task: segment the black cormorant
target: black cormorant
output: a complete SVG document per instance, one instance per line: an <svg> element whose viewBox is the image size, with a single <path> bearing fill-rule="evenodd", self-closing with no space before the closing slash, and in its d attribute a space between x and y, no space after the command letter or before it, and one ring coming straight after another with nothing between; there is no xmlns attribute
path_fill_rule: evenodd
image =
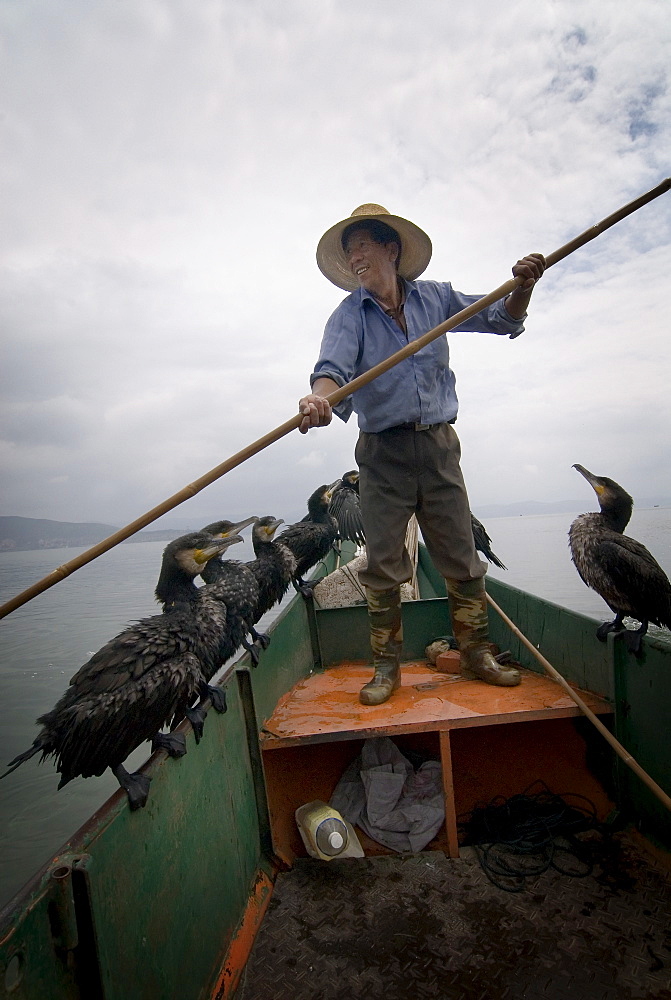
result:
<svg viewBox="0 0 671 1000"><path fill-rule="evenodd" d="M289 526L279 536L278 541L290 549L296 560L296 570L292 581L296 589L306 597L312 594L312 585L304 581L303 576L308 570L325 557L335 544L338 537L338 522L328 510L336 483L330 486L325 484L316 489L308 500L308 514L303 520Z"/></svg>
<svg viewBox="0 0 671 1000"><path fill-rule="evenodd" d="M258 646L251 644L246 640L249 632L256 643L267 649L268 637L257 632L254 627L255 616L259 603L260 592L257 577L249 565L240 561L216 558L211 560L205 565L201 576L213 589L214 594L226 604L227 614L226 627L222 643L221 654L223 662L227 661L241 646L249 652L254 665L258 664L259 655ZM252 517L237 523L224 520L207 525L203 530L215 537L224 537L237 533L249 524L258 522L258 517Z"/></svg>
<svg viewBox="0 0 671 1000"><path fill-rule="evenodd" d="M241 538L214 539L204 533L191 533L174 540L165 548L156 593L165 606L165 613L140 620L117 635L92 656L72 678L68 688L53 709L36 720L43 727L30 749L13 759L4 777L33 755L55 756L60 788L77 776L100 775L109 767L127 793L131 810L145 805L151 778L139 772L130 774L122 765L131 752L146 740L154 738L154 748L162 747L176 757L185 752L182 734L156 735L162 727L183 716L196 696L204 693L206 673L218 658L220 634L225 625L225 607L207 594L207 588L197 588L192 581L202 570L204 563Z"/></svg>
<svg viewBox="0 0 671 1000"><path fill-rule="evenodd" d="M486 558L490 562L502 569L508 569L494 553L491 548L491 540L484 526L471 512L471 526L476 550L481 552Z"/></svg>
<svg viewBox="0 0 671 1000"><path fill-rule="evenodd" d="M259 600L254 616L254 625L258 622L264 614L280 601L287 591L296 571L296 559L288 547L281 543L280 539L274 540L275 531L284 521L269 515L259 519L252 530L252 539L256 559L246 564L256 578L259 588ZM265 647L268 637L264 635L259 637Z"/></svg>
<svg viewBox="0 0 671 1000"><path fill-rule="evenodd" d="M644 546L623 532L630 519L633 506L633 499L624 489L611 479L594 475L576 463L574 468L588 481L597 494L601 513L583 513L572 522L569 532L569 542L572 560L585 584L597 592L616 615L615 619L600 626L596 634L604 642L609 631L616 631L632 652L639 653L649 622L671 628L671 584L664 571ZM625 615L642 622L638 630L627 630L623 623Z"/></svg>
<svg viewBox="0 0 671 1000"><path fill-rule="evenodd" d="M329 512L336 520L338 527L338 533L341 540L349 540L360 546L365 546L365 533L362 520L359 493L359 474L357 470L351 470L343 475L341 479L333 489L332 496L329 506Z"/></svg>

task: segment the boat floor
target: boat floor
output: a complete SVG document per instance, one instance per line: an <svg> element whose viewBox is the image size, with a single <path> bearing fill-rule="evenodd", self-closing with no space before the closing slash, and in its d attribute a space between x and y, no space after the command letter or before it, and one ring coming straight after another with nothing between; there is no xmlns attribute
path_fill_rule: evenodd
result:
<svg viewBox="0 0 671 1000"><path fill-rule="evenodd" d="M639 849L636 836L625 832L613 837L613 848L587 878L571 877L550 869L517 894L504 891L490 883L472 848L463 848L457 860L438 852L322 862L306 858L297 860L292 870L281 873L236 995L239 1000L396 1000L431 998L468 1000L671 1000L671 876L657 861Z"/></svg>

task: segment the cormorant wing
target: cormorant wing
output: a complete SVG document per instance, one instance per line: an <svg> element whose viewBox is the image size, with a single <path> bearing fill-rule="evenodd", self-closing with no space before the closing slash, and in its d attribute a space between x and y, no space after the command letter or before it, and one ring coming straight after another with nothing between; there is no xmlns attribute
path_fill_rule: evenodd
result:
<svg viewBox="0 0 671 1000"><path fill-rule="evenodd" d="M337 525L335 521L331 523L309 521L289 525L276 540L287 547L296 559L296 573L300 576L322 559L327 554L337 535Z"/></svg>
<svg viewBox="0 0 671 1000"><path fill-rule="evenodd" d="M311 538L314 527L314 523L309 516L300 521L292 524L288 524L276 540L282 544L289 545L293 548L294 545L299 545L307 539Z"/></svg>
<svg viewBox="0 0 671 1000"><path fill-rule="evenodd" d="M484 526L471 512L471 523L473 536L476 550L482 552L489 561L500 568L505 569L507 568L497 556L493 552L491 548L491 540Z"/></svg>
<svg viewBox="0 0 671 1000"><path fill-rule="evenodd" d="M59 787L80 773L85 777L102 774L106 768L121 762L140 744L154 735L176 715L182 715L197 693L201 676L199 660L191 653L184 653L154 666L140 687L127 677L129 687L103 694L91 693L77 699L71 706L59 705L42 720L58 730L57 769L63 775Z"/></svg>
<svg viewBox="0 0 671 1000"><path fill-rule="evenodd" d="M656 624L671 627L671 585L664 571L644 545L629 536L619 535L600 541L596 546L592 558L597 563L618 590L627 596L638 620L650 620Z"/></svg>
<svg viewBox="0 0 671 1000"><path fill-rule="evenodd" d="M130 626L103 646L70 679L70 687L75 689L78 697L84 692L92 693L115 690L132 678L136 680L148 672L158 661L182 655L188 651L189 644L181 625L181 612L171 612L150 617Z"/></svg>
<svg viewBox="0 0 671 1000"><path fill-rule="evenodd" d="M349 540L358 545L365 545L365 533L361 513L359 496L354 490L347 488L337 488L334 493L329 508L329 512L337 521L340 538L344 540Z"/></svg>

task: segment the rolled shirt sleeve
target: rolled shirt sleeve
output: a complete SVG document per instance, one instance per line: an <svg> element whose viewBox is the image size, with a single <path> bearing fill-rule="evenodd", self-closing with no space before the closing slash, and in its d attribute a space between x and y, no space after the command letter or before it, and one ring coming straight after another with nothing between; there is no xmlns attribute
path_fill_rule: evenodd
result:
<svg viewBox="0 0 671 1000"><path fill-rule="evenodd" d="M311 387L320 377L329 377L341 387L351 381L359 372L357 366L361 356L361 347L363 328L362 318L355 309L342 307L350 302L346 300L335 311L327 322L322 341L319 359L310 379ZM353 411L353 397L349 395L332 409L344 422L348 421Z"/></svg>

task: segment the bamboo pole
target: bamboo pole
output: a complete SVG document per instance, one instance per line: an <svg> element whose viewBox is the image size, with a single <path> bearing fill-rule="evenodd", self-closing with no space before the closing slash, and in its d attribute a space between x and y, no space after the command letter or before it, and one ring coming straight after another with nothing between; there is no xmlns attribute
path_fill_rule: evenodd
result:
<svg viewBox="0 0 671 1000"><path fill-rule="evenodd" d="M189 499L234 468L297 428L303 419L301 413L296 415L255 441L140 517L53 571L44 578L0 606L1 619L182 503ZM511 278L503 284L347 384L327 396L329 403L333 406L439 337L512 292L524 279ZM667 178L655 188L629 203L552 253L546 256L546 266L551 266L643 206L671 188L671 178Z"/></svg>
<svg viewBox="0 0 671 1000"><path fill-rule="evenodd" d="M583 713L597 729L627 766L632 770L668 810L671 811L671 798L637 762L632 756L603 724L562 676L519 629L492 598L487 592L487 601L496 611L502 619L542 666L548 675L557 682L577 705Z"/></svg>
<svg viewBox="0 0 671 1000"><path fill-rule="evenodd" d="M656 198L665 193L671 188L671 178L667 178L654 188L630 202L598 223L594 225L546 257L546 263L548 267L563 259L571 253L596 237L612 226Z"/></svg>

